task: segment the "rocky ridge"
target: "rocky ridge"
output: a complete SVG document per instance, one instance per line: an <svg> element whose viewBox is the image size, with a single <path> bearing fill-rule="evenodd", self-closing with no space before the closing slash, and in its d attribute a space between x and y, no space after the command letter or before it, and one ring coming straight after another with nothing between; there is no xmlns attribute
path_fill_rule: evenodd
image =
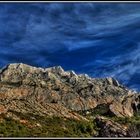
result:
<svg viewBox="0 0 140 140"><path fill-rule="evenodd" d="M35 114L53 116L58 116L66 118L71 118L79 120L84 120L88 121L89 120L83 116L89 114L92 116L97 113L104 116L131 117L140 112L140 94L121 85L118 81L113 78L91 78L85 74L78 75L72 71L64 71L60 66L48 68L37 68L25 64L19 63L17 64L10 64L6 66L0 70L0 114L5 114L15 117L13 111L24 113L29 113L31 112ZM80 116L79 112L83 113Z"/></svg>

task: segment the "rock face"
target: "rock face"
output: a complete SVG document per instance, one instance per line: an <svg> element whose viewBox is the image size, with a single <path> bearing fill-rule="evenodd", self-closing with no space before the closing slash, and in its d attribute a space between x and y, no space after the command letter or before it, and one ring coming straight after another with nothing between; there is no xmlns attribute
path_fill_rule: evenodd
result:
<svg viewBox="0 0 140 140"><path fill-rule="evenodd" d="M97 117L96 120L98 127L99 127L101 128L99 132L99 136L102 137L128 137L128 133L126 128L121 126L121 125L111 120L107 119L103 117Z"/></svg>
<svg viewBox="0 0 140 140"><path fill-rule="evenodd" d="M44 68L38 68L30 66L25 64L20 63L18 64L11 64L1 69L0 74L0 113L4 113L6 112L10 114L13 111L28 113L32 112L37 113L41 115L53 115L60 116L68 118L85 119L84 117L76 113L78 111L86 111L93 112L93 116L96 108L103 105L106 105L106 109L102 115L108 115L110 114L119 117L132 117L136 113L140 111L140 94L134 92L119 84L118 81L112 78L91 78L87 75L76 75L73 71L69 71L65 72L60 66L48 68L42 69Z"/></svg>

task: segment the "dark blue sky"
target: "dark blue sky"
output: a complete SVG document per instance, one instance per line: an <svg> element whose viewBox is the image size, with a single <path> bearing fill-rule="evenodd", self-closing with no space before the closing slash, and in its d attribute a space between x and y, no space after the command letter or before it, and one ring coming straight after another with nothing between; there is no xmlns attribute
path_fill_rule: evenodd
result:
<svg viewBox="0 0 140 140"><path fill-rule="evenodd" d="M9 63L13 63L20 62L32 65L34 66L45 67L60 65L66 70L74 70L78 73L86 73L93 77L103 77L110 76L114 77L124 84L132 88L140 90L140 19L140 3L67 3L8 3L0 3L0 65L1 67Z"/></svg>

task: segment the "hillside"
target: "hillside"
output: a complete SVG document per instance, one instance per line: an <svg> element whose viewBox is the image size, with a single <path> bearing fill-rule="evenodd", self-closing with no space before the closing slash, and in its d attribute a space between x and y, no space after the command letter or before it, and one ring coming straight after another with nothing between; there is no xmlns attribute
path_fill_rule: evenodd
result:
<svg viewBox="0 0 140 140"><path fill-rule="evenodd" d="M44 137L87 137L125 137L132 136L138 137L140 128L139 127L139 123L140 119L139 115L140 107L140 94L133 91L122 85L116 80L113 78L91 78L85 74L78 75L72 71L65 71L59 66L48 68L38 68L30 66L25 64L20 63L18 64L10 64L6 66L0 70L0 128L1 126L0 134L2 137L9 136L24 136L29 137L33 136Z"/></svg>

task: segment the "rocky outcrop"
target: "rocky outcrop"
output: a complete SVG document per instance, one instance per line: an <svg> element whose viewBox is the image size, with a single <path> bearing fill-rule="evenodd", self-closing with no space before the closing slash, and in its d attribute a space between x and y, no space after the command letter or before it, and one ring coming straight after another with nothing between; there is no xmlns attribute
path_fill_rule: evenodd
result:
<svg viewBox="0 0 140 140"><path fill-rule="evenodd" d="M51 115L60 116L68 118L84 119L85 118L75 112L82 111L89 111L94 113L94 109L98 108L99 106L106 105L106 111L102 115L112 114L112 115L120 117L131 117L140 110L140 94L130 90L118 83L118 81L113 78L91 78L87 75L78 75L74 73L76 72L70 71L64 71L60 66L48 68L42 69L44 68L38 68L30 66L25 64L20 63L18 64L11 64L1 69L0 74L0 113L7 112L7 113L12 110L25 113L31 112L38 113L41 115Z"/></svg>
<svg viewBox="0 0 140 140"><path fill-rule="evenodd" d="M125 122L126 120L124 122L126 123L123 123L123 124L119 122L119 124L116 120L116 123L114 120L101 116L97 116L95 119L96 124L99 129L99 131L97 137L132 137L137 138L135 137L140 137L140 127L139 123L131 123L131 124Z"/></svg>
<svg viewBox="0 0 140 140"><path fill-rule="evenodd" d="M128 132L127 127L121 125L113 121L103 117L101 117L100 116L96 118L96 122L98 127L102 129L99 130L99 134L97 134L101 137L128 137Z"/></svg>

